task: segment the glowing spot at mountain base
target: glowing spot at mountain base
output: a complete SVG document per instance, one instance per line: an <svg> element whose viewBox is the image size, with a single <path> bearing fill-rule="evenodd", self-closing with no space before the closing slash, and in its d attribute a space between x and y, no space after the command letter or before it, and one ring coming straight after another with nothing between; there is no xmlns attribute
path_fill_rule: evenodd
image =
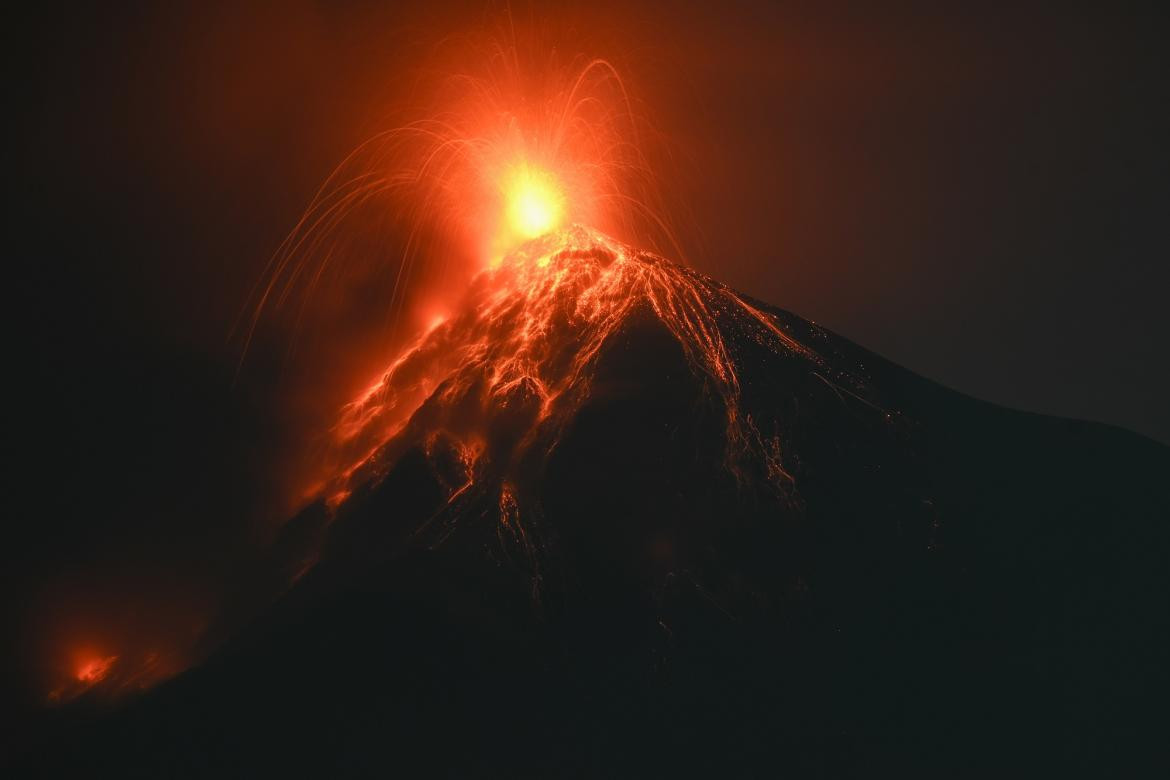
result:
<svg viewBox="0 0 1170 780"><path fill-rule="evenodd" d="M114 662L119 656L113 655L106 657L91 657L83 659L78 665L75 674L77 681L86 684L94 684L105 678Z"/></svg>

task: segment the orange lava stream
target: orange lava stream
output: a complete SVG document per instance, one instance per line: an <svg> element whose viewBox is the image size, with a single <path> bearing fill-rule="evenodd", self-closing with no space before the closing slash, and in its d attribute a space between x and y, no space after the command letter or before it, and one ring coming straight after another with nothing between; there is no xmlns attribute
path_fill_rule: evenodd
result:
<svg viewBox="0 0 1170 780"><path fill-rule="evenodd" d="M732 327L770 350L820 364L820 358L787 334L773 318L720 284L682 266L618 242L596 230L575 225L525 243L474 279L457 314L421 335L366 392L345 407L334 431L343 469L326 492L340 504L352 489L386 472L401 449L393 444L423 441L439 433L458 442L468 482L495 481L502 531L519 544L527 543L518 520L526 499L507 471L516 454L537 446L551 452L564 426L592 393L593 365L606 345L640 307L660 322L678 344L704 392L720 401L726 415L726 468L739 478L748 472L739 466L749 461L780 491L791 482L780 461L779 442L761 437L750 416L741 412L739 376L723 334ZM492 443L496 420L504 420L515 442L503 449Z"/></svg>

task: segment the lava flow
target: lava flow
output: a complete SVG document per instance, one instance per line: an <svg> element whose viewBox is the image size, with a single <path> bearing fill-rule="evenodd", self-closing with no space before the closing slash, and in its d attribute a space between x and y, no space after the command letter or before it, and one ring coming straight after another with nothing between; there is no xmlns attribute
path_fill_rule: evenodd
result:
<svg viewBox="0 0 1170 780"><path fill-rule="evenodd" d="M328 505L339 508L354 491L379 481L410 447L422 447L433 460L450 462L448 507L475 495L498 507L500 532L512 535L531 556L537 553L523 520L541 515L539 496L528 487L540 483L542 467L584 405L603 390L596 386L598 360L635 320L652 318L681 352L693 381L701 387L704 402L722 418L724 470L732 480L781 497L789 496L793 484L781 458L781 438L773 420L757 420L742 402L737 359L730 344L747 338L762 351L792 359L811 370L825 370L819 356L791 336L782 324L723 285L657 255L635 249L590 228L574 225L530 240L475 277L454 315L422 334L361 396L347 406L334 430L340 472L325 491Z"/></svg>
<svg viewBox="0 0 1170 780"><path fill-rule="evenodd" d="M815 361L815 355L781 330L768 316L725 287L659 256L633 249L593 229L575 225L524 244L474 280L460 313L422 335L364 394L347 406L335 431L338 445L360 461L404 426L408 418L423 406L466 409L470 403L486 419L504 410L526 409L531 418L530 437L544 423L553 427L590 394L590 365L608 339L614 338L630 315L644 305L674 336L693 370L726 407L729 441L747 445L750 422L738 414L738 373L720 330L731 322L754 329L757 340Z"/></svg>

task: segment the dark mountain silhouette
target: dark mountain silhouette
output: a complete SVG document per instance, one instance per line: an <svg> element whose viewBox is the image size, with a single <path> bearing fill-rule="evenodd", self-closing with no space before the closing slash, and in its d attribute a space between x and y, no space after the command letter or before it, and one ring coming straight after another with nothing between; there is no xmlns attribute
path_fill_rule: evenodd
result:
<svg viewBox="0 0 1170 780"><path fill-rule="evenodd" d="M476 280L457 314L421 338L339 424L340 475L289 526L216 629L227 638L205 663L114 711L63 711L52 748L25 757L24 771L56 776L70 770L125 776L706 776L1109 774L1166 765L1170 448L1112 427L1009 411L942 388L787 312L753 301L689 270L579 228L531 244Z"/></svg>

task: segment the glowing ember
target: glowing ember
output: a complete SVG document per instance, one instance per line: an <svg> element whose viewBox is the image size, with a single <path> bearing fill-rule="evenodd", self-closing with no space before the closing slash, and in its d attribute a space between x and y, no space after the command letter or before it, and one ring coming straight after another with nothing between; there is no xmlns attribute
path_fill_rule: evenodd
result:
<svg viewBox="0 0 1170 780"><path fill-rule="evenodd" d="M295 494L322 496L335 508L388 456L376 454L426 406L453 419L430 431L453 442L471 480L490 456L493 419L504 414L503 428L528 428L522 437L552 437L588 395L592 362L629 314L648 307L679 341L696 371L710 378L712 390L727 409L729 441L739 452L768 450L739 414L737 376L716 322L720 312L733 307L770 343L785 344L785 335L733 295L650 252L670 249L681 256L644 139L654 137L615 66L603 58L564 57L559 49L517 35L509 17L506 28L484 38L460 39L457 51L436 70L446 75L417 91L425 97L413 120L382 133L356 149L331 175L274 258L256 293L252 329L266 304L279 306L299 289L306 309L327 273L368 270L360 264L399 262L385 307L394 322L407 304L415 315L415 340L345 409L333 428L333 460L305 481L313 487ZM353 250L356 235L389 215L396 219L403 240L383 253ZM511 492L516 508L525 505L524 486L518 483Z"/></svg>
<svg viewBox="0 0 1170 780"><path fill-rule="evenodd" d="M99 682L106 677L115 661L119 658L116 654L108 657L98 657L85 659L76 670L76 678L79 682L89 685Z"/></svg>
<svg viewBox="0 0 1170 780"><path fill-rule="evenodd" d="M61 676L56 680L56 685L48 693L48 702L53 703L66 702L83 695L97 695L112 699L134 691L143 690L172 675L181 668L173 655L165 656L154 650L143 652L133 650L109 655L90 646L76 648L70 653L67 665L60 669Z"/></svg>

